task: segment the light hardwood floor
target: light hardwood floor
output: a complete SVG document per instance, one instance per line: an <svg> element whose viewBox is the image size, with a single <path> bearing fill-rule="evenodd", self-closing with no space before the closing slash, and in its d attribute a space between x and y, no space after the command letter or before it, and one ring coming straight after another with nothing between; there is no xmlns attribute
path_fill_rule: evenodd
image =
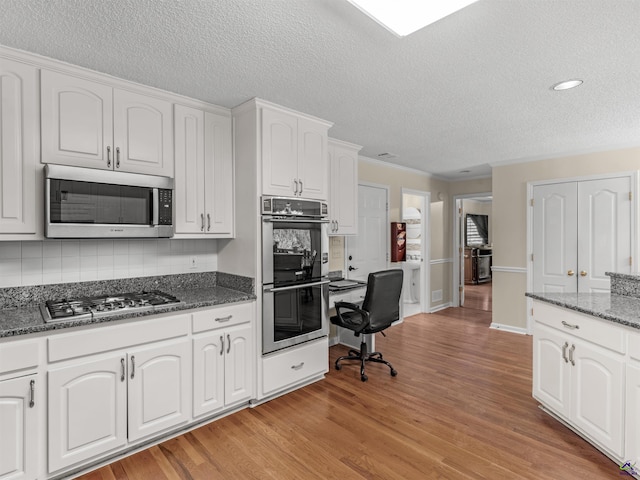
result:
<svg viewBox="0 0 640 480"><path fill-rule="evenodd" d="M485 282L487 283L476 284L465 284L464 289L464 307L491 312L492 310L492 282Z"/></svg>
<svg viewBox="0 0 640 480"><path fill-rule="evenodd" d="M267 479L290 480L323 479L512 479L553 480L622 479L618 466L586 442L540 410L531 395L531 337L489 329L490 313L468 308L451 308L438 313L413 316L376 339L377 347L400 373L394 379L384 365L367 365L368 383L360 382L358 367L345 364L340 372L331 367L326 379L251 409L244 410L83 476L83 480L120 479ZM347 351L342 345L330 348L331 360Z"/></svg>

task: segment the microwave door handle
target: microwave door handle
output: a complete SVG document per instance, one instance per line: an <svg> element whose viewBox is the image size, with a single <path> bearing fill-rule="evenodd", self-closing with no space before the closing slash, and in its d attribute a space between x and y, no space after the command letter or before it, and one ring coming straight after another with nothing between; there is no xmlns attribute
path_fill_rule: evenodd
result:
<svg viewBox="0 0 640 480"><path fill-rule="evenodd" d="M159 188L152 188L152 225L159 225L159 213L160 207L159 192Z"/></svg>

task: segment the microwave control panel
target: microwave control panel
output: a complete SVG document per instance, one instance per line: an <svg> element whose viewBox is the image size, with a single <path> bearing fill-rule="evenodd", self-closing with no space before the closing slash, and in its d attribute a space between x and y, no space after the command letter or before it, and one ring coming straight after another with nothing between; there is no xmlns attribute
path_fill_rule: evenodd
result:
<svg viewBox="0 0 640 480"><path fill-rule="evenodd" d="M172 225L172 189L158 189L158 214L159 212L158 221L158 225Z"/></svg>

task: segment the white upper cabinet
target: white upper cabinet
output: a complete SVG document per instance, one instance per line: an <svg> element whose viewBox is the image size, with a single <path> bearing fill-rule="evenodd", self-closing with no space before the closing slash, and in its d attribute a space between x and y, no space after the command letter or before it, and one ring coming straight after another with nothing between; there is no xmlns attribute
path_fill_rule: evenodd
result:
<svg viewBox="0 0 640 480"><path fill-rule="evenodd" d="M36 209L41 203L36 192L42 189L37 183L36 169L38 165L39 141L39 129L37 95L37 79L38 71L35 67L3 58L0 64L0 234L36 234Z"/></svg>
<svg viewBox="0 0 640 480"><path fill-rule="evenodd" d="M168 101L145 95L116 88L97 82L42 69L41 78L42 162L156 175L173 176L173 143L172 104Z"/></svg>
<svg viewBox="0 0 640 480"><path fill-rule="evenodd" d="M261 111L262 139L263 194L285 196L293 196L324 200L328 199L328 187L327 152L328 130L330 124L285 111L263 107Z"/></svg>
<svg viewBox="0 0 640 480"><path fill-rule="evenodd" d="M176 209L175 234L194 234L218 238L231 238L234 232L233 201L234 188L231 118L227 115L219 114L181 105L175 105L175 144L176 148L175 161L175 201Z"/></svg>
<svg viewBox="0 0 640 480"><path fill-rule="evenodd" d="M331 139L329 139L329 179L330 183L329 216L330 220L329 229L329 235L356 235L358 231L358 153L362 146Z"/></svg>

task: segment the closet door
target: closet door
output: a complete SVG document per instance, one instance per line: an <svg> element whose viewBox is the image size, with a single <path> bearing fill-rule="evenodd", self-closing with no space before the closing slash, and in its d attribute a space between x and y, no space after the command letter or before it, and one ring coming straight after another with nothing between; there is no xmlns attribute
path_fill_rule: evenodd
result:
<svg viewBox="0 0 640 480"><path fill-rule="evenodd" d="M631 189L631 179L627 177L578 182L578 198L578 253L577 288L579 292L609 292L611 282L604 272L631 273L631 263L632 249L631 244L632 212L630 195Z"/></svg>
<svg viewBox="0 0 640 480"><path fill-rule="evenodd" d="M534 187L533 240L533 288L534 292L555 293L570 293L576 291L577 250L578 244L577 217L577 182L570 182L538 186Z"/></svg>

